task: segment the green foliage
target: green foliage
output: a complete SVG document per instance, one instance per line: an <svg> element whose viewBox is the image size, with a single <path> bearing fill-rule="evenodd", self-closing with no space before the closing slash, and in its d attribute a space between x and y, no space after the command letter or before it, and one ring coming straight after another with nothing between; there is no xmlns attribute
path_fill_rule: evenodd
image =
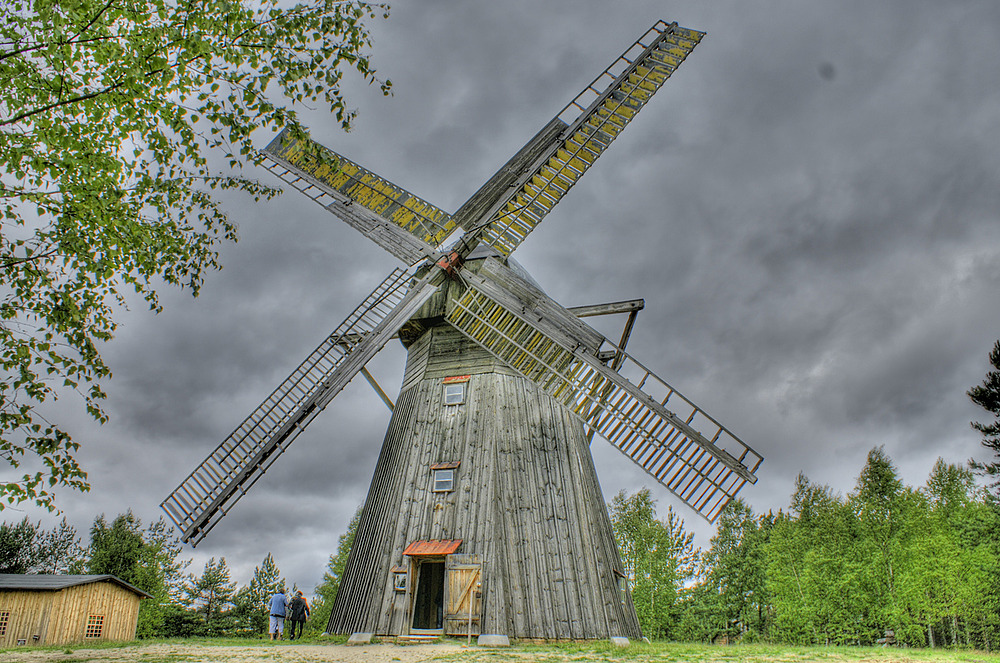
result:
<svg viewBox="0 0 1000 663"><path fill-rule="evenodd" d="M0 522L0 573L30 573L35 574L78 573L83 571L85 560L84 552L75 529L63 518L59 525L48 531L41 529L41 523L33 524L26 518L16 525Z"/></svg>
<svg viewBox="0 0 1000 663"><path fill-rule="evenodd" d="M328 107L346 129L354 116L341 94L342 71L352 69L387 92L389 85L376 79L367 56L371 38L363 22L388 10L365 2L313 0L294 6L275 0L178 3L167 0L6 0L0 21L0 348L0 458L25 474L0 480L0 506L28 501L54 509L54 486L88 490L87 475L75 458L79 443L47 416L47 406L63 392L78 392L91 417L105 423L103 382L112 375L99 350L115 333L114 307L127 305L126 295L132 291L158 312L157 286L164 283L198 292L207 271L218 268L218 246L236 239L236 226L227 218L217 195L221 191L240 191L260 200L278 192L240 174L243 163L260 161L251 139L254 130L290 127L295 138L305 134L289 104L315 103Z"/></svg>
<svg viewBox="0 0 1000 663"><path fill-rule="evenodd" d="M18 525L10 525L6 523L0 523L0 573L9 574L22 574L27 572L34 562L34 543L37 533L37 526L32 524L26 516Z"/></svg>
<svg viewBox="0 0 1000 663"><path fill-rule="evenodd" d="M711 619L707 625L709 639L721 635L751 641L766 638L772 613L764 563L765 551L774 519L770 516L757 517L740 498L729 503L720 515L717 531L702 559L704 581L709 589L707 597L711 597Z"/></svg>
<svg viewBox="0 0 1000 663"><path fill-rule="evenodd" d="M75 528L69 525L65 517L50 531L38 531L35 543L35 559L31 570L35 573L54 574L76 573L82 570L85 563L85 549L81 546L79 536Z"/></svg>
<svg viewBox="0 0 1000 663"><path fill-rule="evenodd" d="M358 507L349 524L346 532L339 537L336 553L330 557L321 583L314 589L317 599L311 607L311 617L307 625L307 630L314 631L325 630L330 618L340 581L344 574L364 505Z"/></svg>
<svg viewBox="0 0 1000 663"><path fill-rule="evenodd" d="M183 572L189 562L178 560L182 546L162 517L143 532L141 521L129 511L116 517L109 526L103 514L96 518L91 529L91 540L86 566L88 573L113 575L148 593L151 597L141 601L137 631L138 637L158 637L164 632L166 618L172 604L178 599L186 577Z"/></svg>
<svg viewBox="0 0 1000 663"><path fill-rule="evenodd" d="M220 619L233 604L237 584L230 579L230 572L224 557L217 560L213 557L206 563L202 575L193 579L186 587L187 598L186 603L202 614L208 635L220 635L227 632L225 623L219 624Z"/></svg>
<svg viewBox="0 0 1000 663"><path fill-rule="evenodd" d="M848 644L856 642L856 617L861 609L857 602L861 594L857 585L856 566L851 553L857 535L853 515L842 500L833 494L828 487L811 484L805 476L800 474L791 501L791 509L788 514L780 513L775 520L766 552L767 582L775 613L771 636L780 641L801 644Z"/></svg>
<svg viewBox="0 0 1000 663"><path fill-rule="evenodd" d="M971 422L972 427L983 435L982 445L993 452L1000 459L1000 339L995 344L989 356L990 363L994 370L988 371L981 385L975 386L967 392L972 401L993 415L995 419L990 423ZM974 469L991 478L991 486L1000 497L1000 460L991 462L978 462L973 460L969 463Z"/></svg>
<svg viewBox="0 0 1000 663"><path fill-rule="evenodd" d="M665 520L655 518L655 502L646 488L630 496L623 490L614 497L609 505L609 512L632 598L643 632L647 637L661 639L671 637L678 618L678 597L683 586L694 576L697 554L693 547L693 534L684 532L684 523L670 507Z"/></svg>

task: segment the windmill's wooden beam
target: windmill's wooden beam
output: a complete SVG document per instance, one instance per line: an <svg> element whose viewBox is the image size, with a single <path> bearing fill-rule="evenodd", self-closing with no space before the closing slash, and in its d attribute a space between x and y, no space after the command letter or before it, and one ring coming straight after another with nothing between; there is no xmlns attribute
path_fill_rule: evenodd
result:
<svg viewBox="0 0 1000 663"><path fill-rule="evenodd" d="M568 307L567 310L572 313L578 318L637 312L644 308L644 299L636 299L603 304Z"/></svg>
<svg viewBox="0 0 1000 663"><path fill-rule="evenodd" d="M391 412L394 411L395 405L386 393L367 369L363 367L361 373L375 391ZM394 336L395 338L398 334Z"/></svg>

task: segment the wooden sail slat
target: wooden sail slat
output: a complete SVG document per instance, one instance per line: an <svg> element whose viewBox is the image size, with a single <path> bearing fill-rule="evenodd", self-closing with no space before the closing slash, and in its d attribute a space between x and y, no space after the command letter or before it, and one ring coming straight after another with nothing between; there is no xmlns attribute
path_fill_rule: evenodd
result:
<svg viewBox="0 0 1000 663"><path fill-rule="evenodd" d="M701 39L702 33L681 28L675 24L657 24L590 84L556 116L568 127L520 178L512 192L492 206L472 228L473 234L465 243L468 250L481 240L507 257L538 224L551 208L595 161L634 116L669 77L676 67ZM559 194L554 199L552 186L558 181ZM676 30L684 30L682 38L671 37Z"/></svg>
<svg viewBox="0 0 1000 663"><path fill-rule="evenodd" d="M498 358L533 381L587 422L589 413L602 409L606 412L595 421L589 417L590 425L671 491L711 521L734 494L727 488L757 479L737 457L759 459L759 455L673 389L622 351L623 365L643 376L647 389L664 391L685 409L678 413L666 410L660 403L661 397L639 389L597 359L596 353L579 350L586 345L574 340L571 328L554 326L552 320L539 315L537 301L529 305L490 278L503 272L487 262L478 274L463 273L465 290L455 301L447 318L453 325ZM705 480L726 492L710 502L692 501ZM540 335L561 350L555 355L540 352L548 345L537 340ZM615 386L609 394L600 385L609 380ZM719 473L706 474L706 469L719 466ZM697 419L701 429L693 428ZM700 477L696 484L690 477Z"/></svg>
<svg viewBox="0 0 1000 663"><path fill-rule="evenodd" d="M299 141L291 140L286 129L260 152L266 158L265 167L287 184L297 189L408 265L433 254L435 248L449 236L457 226L454 220L445 212L333 151L309 140ZM313 153L322 154L318 160Z"/></svg>

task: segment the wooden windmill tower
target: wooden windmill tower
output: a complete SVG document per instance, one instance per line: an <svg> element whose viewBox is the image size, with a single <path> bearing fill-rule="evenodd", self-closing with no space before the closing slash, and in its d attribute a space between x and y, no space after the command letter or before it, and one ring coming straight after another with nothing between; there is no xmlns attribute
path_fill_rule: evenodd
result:
<svg viewBox="0 0 1000 663"><path fill-rule="evenodd" d="M517 638L575 639L641 636L589 449L590 436L600 434L680 499L711 521L754 475L762 457L658 377L579 318L591 313L637 310L642 304L628 303L568 310L549 298L509 255L585 172L700 41L702 33L659 21L539 132L452 216L327 149L280 135L264 151L270 170L401 260L406 267L394 270L303 363L161 504L189 542L197 544L296 437L389 340L398 336L408 350L405 372L328 628L330 632L493 634Z"/></svg>

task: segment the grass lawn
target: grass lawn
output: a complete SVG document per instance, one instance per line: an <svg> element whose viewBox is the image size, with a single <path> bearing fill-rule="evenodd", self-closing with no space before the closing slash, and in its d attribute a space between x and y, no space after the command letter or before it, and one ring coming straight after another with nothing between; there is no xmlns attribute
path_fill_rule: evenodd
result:
<svg viewBox="0 0 1000 663"><path fill-rule="evenodd" d="M654 642L650 644L635 643L626 648L615 647L606 642L588 644L526 645L512 647L508 650L489 650L476 648L448 654L436 660L481 662L524 661L616 661L706 663L723 662L730 663L798 663L815 662L830 663L873 662L1000 663L1000 654L967 650L834 647L803 647L759 644L719 646Z"/></svg>
<svg viewBox="0 0 1000 663"><path fill-rule="evenodd" d="M120 644L0 648L0 663L377 663L440 661L447 663L559 662L578 661L588 662L623 661L678 663L910 663L1000 663L1000 654L968 650L834 647L801 647L759 644L718 646L668 643L635 643L622 649L607 642L548 644L525 644L497 649L466 647L464 639L445 639L435 644L399 645L377 642L369 645L346 646L343 638L308 637L294 642L246 639L202 639L143 641Z"/></svg>

